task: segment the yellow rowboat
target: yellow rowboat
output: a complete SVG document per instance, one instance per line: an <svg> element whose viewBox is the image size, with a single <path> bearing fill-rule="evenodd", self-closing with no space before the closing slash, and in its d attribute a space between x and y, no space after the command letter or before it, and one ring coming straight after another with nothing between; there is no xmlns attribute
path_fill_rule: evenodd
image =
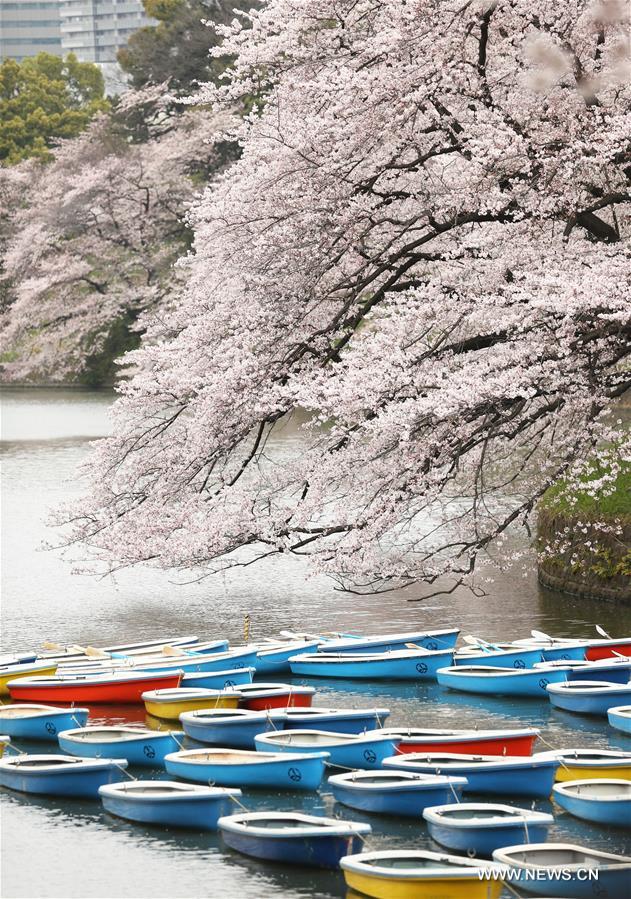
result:
<svg viewBox="0 0 631 899"><path fill-rule="evenodd" d="M555 780L561 782L590 779L618 779L631 780L631 752L612 750L586 749L564 749L539 754L559 759L561 763L556 771Z"/></svg>
<svg viewBox="0 0 631 899"><path fill-rule="evenodd" d="M10 681L35 675L40 676L54 675L57 669L57 662L47 662L42 660L26 663L0 666L0 695L4 695L9 696L10 694L7 684Z"/></svg>
<svg viewBox="0 0 631 899"><path fill-rule="evenodd" d="M177 720L182 713L202 709L228 709L237 708L241 697L239 692L235 690L228 690L222 691L198 688L168 688L144 692L142 697L147 713L155 718Z"/></svg>
<svg viewBox="0 0 631 899"><path fill-rule="evenodd" d="M347 856L341 860L340 864L348 887L364 895L381 899L498 899L502 890L503 883L499 875L501 871L495 863L421 850L387 850Z"/></svg>

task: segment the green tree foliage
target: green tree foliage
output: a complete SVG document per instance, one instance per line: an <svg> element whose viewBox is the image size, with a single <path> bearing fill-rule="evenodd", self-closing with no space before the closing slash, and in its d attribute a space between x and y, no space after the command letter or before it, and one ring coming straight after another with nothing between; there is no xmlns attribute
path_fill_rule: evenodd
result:
<svg viewBox="0 0 631 899"><path fill-rule="evenodd" d="M84 129L95 114L108 109L110 104L104 98L104 81L100 70L93 63L80 63L72 53L64 59L44 52L19 63L10 59L0 65L0 164L11 165L30 157L46 160L51 157L51 149L59 139L74 137Z"/></svg>
<svg viewBox="0 0 631 899"><path fill-rule="evenodd" d="M142 0L148 16L158 20L158 25L143 28L132 34L127 46L119 51L118 60L121 66L131 77L132 86L136 88L168 81L172 89L185 93L199 81L215 80L225 67L225 60L213 59L209 54L209 49L221 41L210 26L202 23L209 21L218 24L227 24L235 18L235 10L248 10L255 5L254 0Z"/></svg>

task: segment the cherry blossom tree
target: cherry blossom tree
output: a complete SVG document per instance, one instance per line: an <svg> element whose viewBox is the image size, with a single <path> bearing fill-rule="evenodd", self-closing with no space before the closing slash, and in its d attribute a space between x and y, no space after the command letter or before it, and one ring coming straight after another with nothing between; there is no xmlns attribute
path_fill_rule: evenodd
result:
<svg viewBox="0 0 631 899"><path fill-rule="evenodd" d="M61 144L52 163L46 165L29 163L1 170L6 192L14 185L10 207L11 233L4 249L4 278L10 285L1 321L3 344L10 349L3 370L3 378L63 380L85 376L111 343L145 330L147 318L177 298L179 278L172 265L190 243L190 230L186 222L187 209L209 172L223 161L213 138L226 124L227 118L192 109L183 113L167 100L162 86L127 94L114 117L102 115L81 136Z"/></svg>
<svg viewBox="0 0 631 899"><path fill-rule="evenodd" d="M115 431L89 462L93 489L80 505L64 513L72 535L112 567L143 562L206 573L280 553L309 554L313 569L334 575L345 588L372 591L450 576L454 585L470 578L478 559L501 550L514 527L526 526L541 493L562 474L571 477L587 454L607 442L628 454L607 411L628 385L631 171L628 6L613 0L272 0L263 9L225 29L222 50L237 57L225 87L207 86L202 101L227 108L247 95L259 98L238 133L243 157L206 192L193 213L194 251L182 265L188 284L179 304L152 328L146 346L127 357L137 370L115 406ZM268 451L279 423L299 408L307 413L295 454L280 460Z"/></svg>

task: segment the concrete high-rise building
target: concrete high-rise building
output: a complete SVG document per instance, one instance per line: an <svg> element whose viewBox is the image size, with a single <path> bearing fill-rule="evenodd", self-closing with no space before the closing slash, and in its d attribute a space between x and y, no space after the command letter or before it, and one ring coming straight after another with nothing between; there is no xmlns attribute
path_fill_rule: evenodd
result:
<svg viewBox="0 0 631 899"><path fill-rule="evenodd" d="M18 61L41 52L62 55L62 46L60 24L60 0L0 0L0 61L7 59L14 59Z"/></svg>
<svg viewBox="0 0 631 899"><path fill-rule="evenodd" d="M122 76L116 64L116 52L125 45L133 32L146 25L152 25L156 22L146 16L141 0L0 0L0 61L9 57L19 61L42 51L65 56L72 51L80 61L97 63L103 70L107 83Z"/></svg>

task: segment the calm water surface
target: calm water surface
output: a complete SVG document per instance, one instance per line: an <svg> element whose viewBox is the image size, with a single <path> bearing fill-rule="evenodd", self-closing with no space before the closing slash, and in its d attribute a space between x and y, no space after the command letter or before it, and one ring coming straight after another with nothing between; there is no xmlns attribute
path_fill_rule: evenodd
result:
<svg viewBox="0 0 631 899"><path fill-rule="evenodd" d="M492 639L526 637L533 628L556 634L588 635L596 622L615 634L631 633L631 614L613 607L556 595L540 588L532 571L527 578L498 571L484 598L474 598L468 590L414 604L406 601L421 590L364 599L337 593L325 578L307 578L301 561L283 558L198 584L182 584L180 577L150 570L129 571L101 580L71 574L71 566L54 551L42 551L41 545L57 536L44 524L49 509L82 492L75 469L89 450L90 441L106 433L112 395L106 392L18 390L4 390L2 428L2 644L4 651L33 648L45 640L102 644L184 633L241 640L243 615L249 613L253 639L275 634L281 628L366 632L458 625L464 634L474 633ZM219 897L245 899L347 896L341 875L261 864L223 849L219 837L129 825L104 814L97 802L32 798L0 789L3 822L2 895L6 897L100 897L133 899ZM390 723L433 727L529 725L540 727L544 741L554 747L603 747L631 749L631 739L610 729L604 721L561 713L539 700L484 699L445 692L435 685L345 683L327 680L320 683L315 704L334 706L385 706L391 709ZM631 841L626 832L583 823L557 810L550 839L578 842L631 855ZM327 788L317 795L250 793L243 797L248 809L301 809L357 820L371 818L335 804ZM412 846L434 848L422 824L372 816L371 848ZM143 720L139 708L94 709L94 720ZM277 453L296 445L296 429L290 423L276 438ZM54 751L48 747L23 746L31 751ZM549 802L539 802L536 808L551 809Z"/></svg>

